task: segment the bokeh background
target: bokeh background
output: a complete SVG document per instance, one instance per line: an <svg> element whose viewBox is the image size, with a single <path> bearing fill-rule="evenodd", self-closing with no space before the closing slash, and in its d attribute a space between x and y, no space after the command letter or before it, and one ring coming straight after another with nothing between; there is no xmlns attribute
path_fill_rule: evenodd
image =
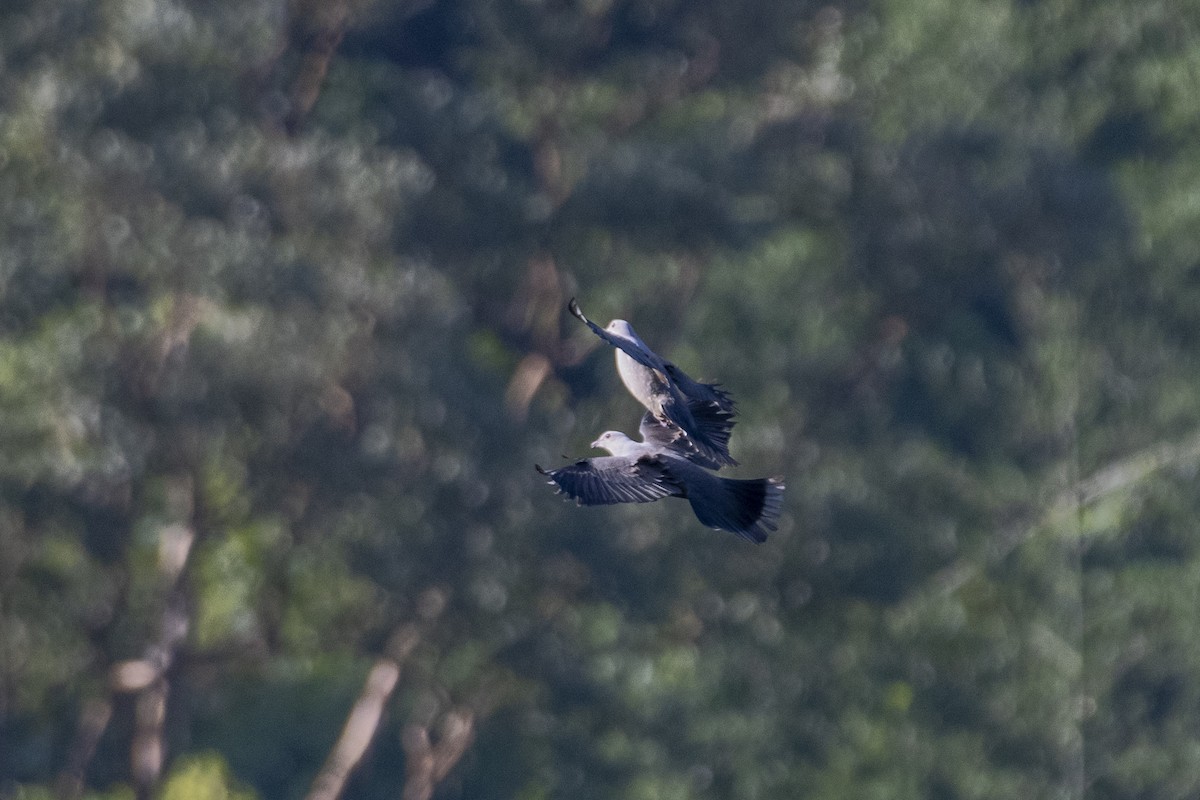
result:
<svg viewBox="0 0 1200 800"><path fill-rule="evenodd" d="M0 796L19 798L508 798L1139 799L1200 797L1200 27L1200 4L1167 0L10 0L0 5ZM561 501L532 469L582 455L603 429L635 430L641 410L618 384L609 350L564 311L571 295L600 323L619 316L695 377L719 380L739 400L735 476L785 475L789 487L781 529L762 547L699 526L683 501L587 510Z"/></svg>

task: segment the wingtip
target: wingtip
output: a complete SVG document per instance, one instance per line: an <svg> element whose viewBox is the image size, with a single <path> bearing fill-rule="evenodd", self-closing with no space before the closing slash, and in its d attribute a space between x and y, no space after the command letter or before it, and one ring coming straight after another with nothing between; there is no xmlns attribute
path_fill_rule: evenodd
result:
<svg viewBox="0 0 1200 800"><path fill-rule="evenodd" d="M539 465L535 463L534 466L537 472L543 475L550 475L547 471Z"/></svg>
<svg viewBox="0 0 1200 800"><path fill-rule="evenodd" d="M586 323L587 319L581 310L579 305L574 297L569 300L568 309L571 314Z"/></svg>

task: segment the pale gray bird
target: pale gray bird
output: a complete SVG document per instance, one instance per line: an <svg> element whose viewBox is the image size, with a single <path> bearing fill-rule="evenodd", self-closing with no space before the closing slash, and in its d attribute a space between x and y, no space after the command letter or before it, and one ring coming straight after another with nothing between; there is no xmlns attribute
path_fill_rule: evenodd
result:
<svg viewBox="0 0 1200 800"><path fill-rule="evenodd" d="M590 446L608 451L612 455L579 460L560 469L548 470L535 466L559 492L573 498L580 505L651 502L667 497L687 498L698 519L706 526L729 531L756 543L765 542L769 531L776 530L781 510L784 485L780 478L763 478L748 480L721 478L696 463L688 450L676 447L664 433L662 425L648 412L643 418L640 428L644 441L637 443L621 432L607 430Z"/></svg>
<svg viewBox="0 0 1200 800"><path fill-rule="evenodd" d="M616 362L619 375L629 392L661 422L675 427L693 451L692 461L714 469L738 463L729 453L729 440L734 423L735 405L730 395L716 384L695 381L674 364L658 355L645 344L626 320L615 319L603 329L585 317L576 301L572 298L567 306L571 313L583 322L600 338L616 348Z"/></svg>

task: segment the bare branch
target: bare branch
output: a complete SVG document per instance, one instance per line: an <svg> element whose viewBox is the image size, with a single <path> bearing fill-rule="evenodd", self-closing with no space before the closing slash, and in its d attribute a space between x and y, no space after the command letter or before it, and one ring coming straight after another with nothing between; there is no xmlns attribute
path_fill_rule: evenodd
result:
<svg viewBox="0 0 1200 800"><path fill-rule="evenodd" d="M94 755L99 740L107 728L112 715L112 702L109 696L93 698L85 702L81 710L76 733L68 754L67 763L59 775L56 784L56 796L62 800L75 800L83 795L84 778L88 765Z"/></svg>
<svg viewBox="0 0 1200 800"><path fill-rule="evenodd" d="M441 721L437 744L431 743L428 728L418 725L410 725L405 728L402 739L402 744L406 754L406 778L401 800L429 800L437 784L445 778L465 753L473 739L475 716L470 710L456 709L447 713Z"/></svg>
<svg viewBox="0 0 1200 800"><path fill-rule="evenodd" d="M151 687L141 693L136 702L135 719L135 732L131 749L131 769L139 800L147 800L154 796L164 760L163 726L165 719L168 682L160 677Z"/></svg>
<svg viewBox="0 0 1200 800"><path fill-rule="evenodd" d="M1118 492L1128 489L1146 480L1161 470L1200 461L1200 432L1182 441L1161 443L1144 449L1102 468L1058 493L1032 521L1027 516L1007 526L1000 533L993 547L993 558L1003 558L1038 529L1068 514L1072 514ZM967 559L960 559L940 572L935 581L941 591L948 593L955 591L980 570L980 563Z"/></svg>
<svg viewBox="0 0 1200 800"><path fill-rule="evenodd" d="M1169 442L1150 447L1103 468L1079 483L1074 492L1075 497L1060 498L1059 502L1077 502L1087 505L1112 493L1129 487L1140 482L1159 470L1200 460L1200 432L1181 442Z"/></svg>
<svg viewBox="0 0 1200 800"><path fill-rule="evenodd" d="M157 640L149 644L142 659L117 663L110 671L110 682L113 690L138 692L135 710L135 727L130 753L131 771L138 800L148 800L156 794L165 758L164 731L169 683L166 676L180 646L186 638L190 624L184 590L179 580L186 566L195 538L195 531L189 525L175 524L160 528L158 572L165 595ZM178 482L176 494L181 504L181 512L189 518L192 514L194 484L189 477Z"/></svg>
<svg viewBox="0 0 1200 800"><path fill-rule="evenodd" d="M414 622L399 627L391 636L385 648L385 655L378 659L368 674L361 692L344 725L343 730L312 785L306 800L335 800L341 795L350 774L357 766L377 733L384 707L396 688L402 668L421 640L421 628ZM444 591L432 588L423 592L418 599L416 612L423 624L430 624L439 617L448 602Z"/></svg>
<svg viewBox="0 0 1200 800"><path fill-rule="evenodd" d="M397 684L400 673L400 664L389 658L380 658L369 672L362 691L347 719L341 735L316 778L308 796L308 800L333 800L340 795L351 772L355 768L373 739L379 724L384 705L391 696Z"/></svg>
<svg viewBox="0 0 1200 800"><path fill-rule="evenodd" d="M542 384L551 374L551 365L548 359L540 353L530 353L524 357L518 365L505 391L505 407L510 416L517 421L525 421L532 401Z"/></svg>
<svg viewBox="0 0 1200 800"><path fill-rule="evenodd" d="M313 18L318 25L306 47L299 73L292 83L290 93L291 107L284 124L289 133L296 133L315 104L337 49L345 34L350 18L349 3L331 3L322 14L314 14Z"/></svg>
<svg viewBox="0 0 1200 800"><path fill-rule="evenodd" d="M463 756L473 740L475 716L471 711L459 708L446 714L439 728L439 741L434 751L434 783L440 783Z"/></svg>

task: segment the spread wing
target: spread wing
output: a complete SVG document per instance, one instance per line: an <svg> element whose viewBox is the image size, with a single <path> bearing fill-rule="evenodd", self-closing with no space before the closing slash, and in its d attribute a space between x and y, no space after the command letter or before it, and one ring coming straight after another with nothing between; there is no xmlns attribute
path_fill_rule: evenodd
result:
<svg viewBox="0 0 1200 800"><path fill-rule="evenodd" d="M683 434L689 437L692 451L700 455L704 460L688 459L715 470L723 466L734 466L739 463L729 454L729 442L735 422L732 400L723 407L718 401L707 399L707 393L698 398L688 395L680 390L678 383L656 396L667 426L680 429ZM708 387L712 385L691 382L698 387Z"/></svg>
<svg viewBox="0 0 1200 800"><path fill-rule="evenodd" d="M658 448L703 467L715 470L720 468L725 463L710 455L710 450L700 448L694 439L672 422L660 419L652 413L647 412L643 415L639 428L643 440L654 445Z"/></svg>
<svg viewBox="0 0 1200 800"><path fill-rule="evenodd" d="M678 386L681 393L693 404L708 403L727 416L732 418L736 413L736 405L729 393L718 384L693 380L673 363L667 362L665 366L665 371L673 383Z"/></svg>
<svg viewBox="0 0 1200 800"><path fill-rule="evenodd" d="M716 384L694 381L676 366L638 343L612 334L586 318L573 297L568 304L569 311L588 326L596 335L630 357L634 361L654 373L650 397L644 397L636 387L627 385L631 393L659 416L664 425L676 428L691 439L690 445L680 455L700 465L713 469L739 463L729 454L729 442L736 412L732 398Z"/></svg>
<svg viewBox="0 0 1200 800"><path fill-rule="evenodd" d="M575 299L569 301L568 310L579 319L599 337L604 341L626 353L632 359L643 366L656 372L663 383L670 384L670 379L667 373L668 366L673 366L653 352L638 345L637 343L614 335L590 320L584 315Z"/></svg>
<svg viewBox="0 0 1200 800"><path fill-rule="evenodd" d="M644 503L679 494L680 490L668 476L657 456L649 455L634 459L618 456L606 456L580 460L559 469L547 470L535 465L538 471L549 478L551 484L556 486L559 492L573 498L580 505L601 505L621 503Z"/></svg>

